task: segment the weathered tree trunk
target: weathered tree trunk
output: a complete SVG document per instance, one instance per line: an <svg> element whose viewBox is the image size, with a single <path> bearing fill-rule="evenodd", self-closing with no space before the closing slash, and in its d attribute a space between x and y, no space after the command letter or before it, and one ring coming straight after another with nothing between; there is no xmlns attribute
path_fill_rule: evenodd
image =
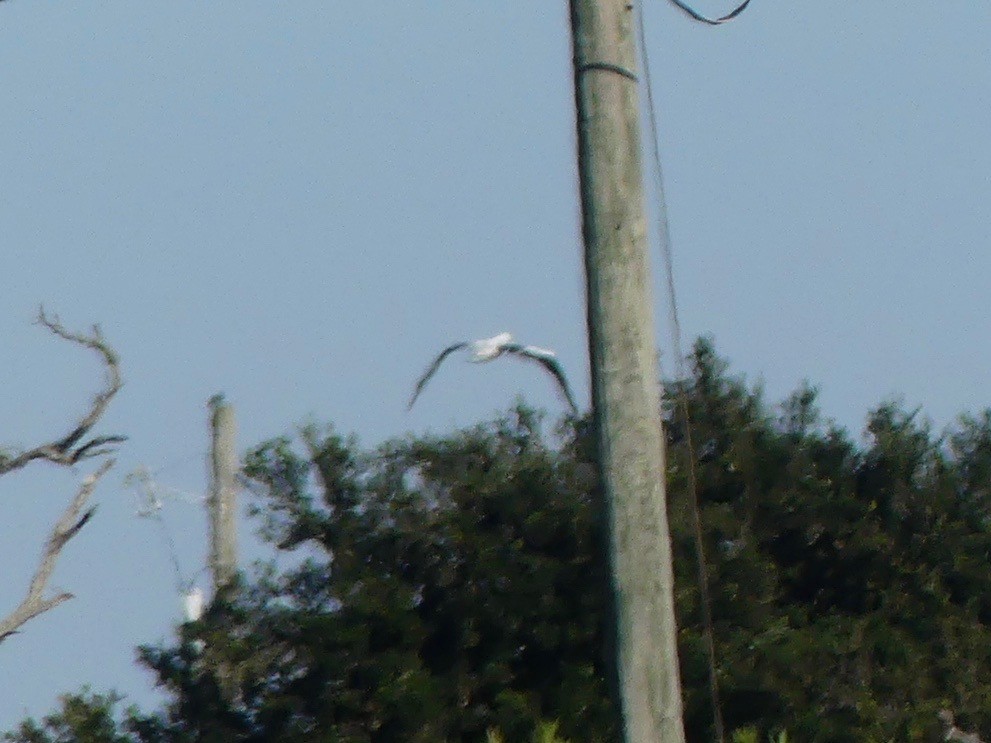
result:
<svg viewBox="0 0 991 743"><path fill-rule="evenodd" d="M211 447L211 486L209 498L210 526L210 551L209 564L213 576L214 592L215 596L234 579L237 568L237 484L238 462L236 450L236 427L234 409L224 401L222 395L217 395L210 399L212 436Z"/></svg>

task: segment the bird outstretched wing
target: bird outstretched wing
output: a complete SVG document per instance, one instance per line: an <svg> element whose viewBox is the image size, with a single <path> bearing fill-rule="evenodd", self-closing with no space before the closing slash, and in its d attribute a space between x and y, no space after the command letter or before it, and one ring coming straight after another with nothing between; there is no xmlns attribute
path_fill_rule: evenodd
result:
<svg viewBox="0 0 991 743"><path fill-rule="evenodd" d="M408 404L408 410L412 408L416 400L428 382L448 355L469 346L470 342L458 342L444 349L434 360L417 382L413 393Z"/></svg>
<svg viewBox="0 0 991 743"><path fill-rule="evenodd" d="M572 413L577 413L578 409L562 366L553 351L533 346L525 346L518 344L510 344L505 347L506 352L538 362L553 376L557 383L559 389L571 409Z"/></svg>

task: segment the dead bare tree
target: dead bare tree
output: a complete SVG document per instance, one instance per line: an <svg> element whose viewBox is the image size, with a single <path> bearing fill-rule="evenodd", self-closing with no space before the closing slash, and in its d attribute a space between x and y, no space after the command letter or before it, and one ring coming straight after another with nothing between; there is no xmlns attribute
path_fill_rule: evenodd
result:
<svg viewBox="0 0 991 743"><path fill-rule="evenodd" d="M43 547L40 559L24 599L16 608L0 621L0 644L33 618L72 598L72 593L64 592L46 596L46 587L63 548L77 534L93 515L95 507L85 508L97 483L115 462L110 456L115 445L127 440L123 435L107 435L88 438L92 429L99 421L122 385L117 354L104 339L98 326L94 326L90 334L69 332L55 315L47 315L43 307L38 312L37 322L59 338L94 351L101 357L105 372L104 387L94 398L86 414L62 437L16 453L0 451L0 476L22 468L34 461L47 461L56 465L70 467L86 459L106 457L97 470L85 478L73 498L54 525Z"/></svg>

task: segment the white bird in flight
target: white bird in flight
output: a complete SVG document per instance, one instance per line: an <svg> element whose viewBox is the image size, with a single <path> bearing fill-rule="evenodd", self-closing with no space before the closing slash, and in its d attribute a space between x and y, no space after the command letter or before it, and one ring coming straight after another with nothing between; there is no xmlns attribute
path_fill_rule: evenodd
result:
<svg viewBox="0 0 991 743"><path fill-rule="evenodd" d="M553 351L533 346L527 346L514 342L512 335L506 331L493 337L469 342L458 342L446 348L437 356L418 381L408 405L408 409L412 408L416 400L427 383L436 372L441 364L451 353L464 349L470 349L471 355L469 361L475 363L483 363L491 361L505 354L513 355L538 362L553 376L572 411L577 413L577 408L562 368Z"/></svg>

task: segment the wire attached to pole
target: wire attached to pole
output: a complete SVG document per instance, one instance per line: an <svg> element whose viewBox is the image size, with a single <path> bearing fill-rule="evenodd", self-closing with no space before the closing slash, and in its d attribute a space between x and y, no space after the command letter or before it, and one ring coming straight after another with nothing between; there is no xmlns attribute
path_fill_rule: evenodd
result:
<svg viewBox="0 0 991 743"><path fill-rule="evenodd" d="M680 0L670 0L673 4L696 21L709 25L720 25L732 20L742 13L747 7L751 0L746 0L727 15L716 18L710 18L696 11Z"/></svg>
<svg viewBox="0 0 991 743"><path fill-rule="evenodd" d="M688 454L688 488L696 555L697 577L700 595L700 610L708 663L710 702L712 709L715 739L719 743L725 743L725 731L720 702L713 621L701 516L696 457L686 385L687 376L681 339L682 335L674 277L673 255L665 194L659 142L659 130L650 74L642 1L637 8L638 31L642 72L646 93L653 171L658 202L657 208L658 234L664 263L669 303L669 318L672 332L678 389L678 404L684 421L686 446ZM670 1L696 20L709 25L719 25L735 18L748 6L750 0L746 0L728 15L714 20L701 15L679 0Z"/></svg>
<svg viewBox="0 0 991 743"><path fill-rule="evenodd" d="M164 504L160 494L164 493L169 497L177 496L189 501L202 500L198 496L188 495L171 488L165 488L155 481L154 474L146 467L141 465L125 477L123 483L124 487L133 489L138 500L138 507L135 514L138 518L153 520L158 524L160 536L167 550L173 571L177 594L183 596L191 590L201 570L191 577L187 577L182 567L176 543L172 532L162 514Z"/></svg>

